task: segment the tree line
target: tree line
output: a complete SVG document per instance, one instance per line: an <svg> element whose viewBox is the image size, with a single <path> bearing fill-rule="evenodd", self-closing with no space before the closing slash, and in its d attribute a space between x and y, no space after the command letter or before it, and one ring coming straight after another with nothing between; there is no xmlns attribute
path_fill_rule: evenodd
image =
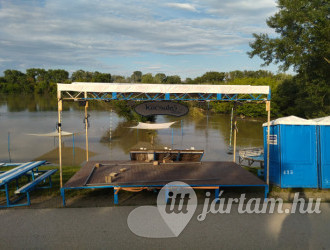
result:
<svg viewBox="0 0 330 250"><path fill-rule="evenodd" d="M131 76L127 77L118 75L112 75L109 73L92 72L81 70L77 70L70 75L68 71L61 69L50 69L48 70L36 68L30 68L32 69L27 69L25 73L17 70L5 70L2 77L0 77L0 93L31 93L33 92L42 94L45 93L56 93L56 83L87 82L100 82L104 83L108 82L125 83L148 83L171 84L242 84L246 81L253 85L269 85L269 80L281 80L286 79L290 76L283 74L274 74L271 72L262 70L256 71L245 71L219 72L211 71L204 74L193 79L188 77L183 81L179 75L170 75L168 76L163 73L158 73L154 75L150 73L143 74L141 71L134 71ZM263 78L266 82L261 82Z"/></svg>
<svg viewBox="0 0 330 250"><path fill-rule="evenodd" d="M303 117L309 118L321 116L326 114L327 110L324 105L316 106L314 102L304 100L304 96L299 96L299 86L296 76L287 75L282 73L278 74L263 70L253 71L243 71L219 72L211 71L195 78L188 78L181 80L180 76L174 75L167 76L163 73L158 73L154 75L150 73L143 74L141 71L135 71L128 77L108 73L92 72L81 70L77 70L70 75L68 71L61 69L40 69L33 68L27 69L25 73L17 70L5 70L0 78L0 93L9 94L18 93L47 95L54 99L56 98L57 83L86 82L94 82L143 83L180 84L212 84L245 85L266 85L271 87L272 95L272 113L275 117L290 115L297 115ZM257 105L253 103L248 103L244 105L236 105L237 113L251 117L262 116L266 115L264 105ZM231 102L211 102L212 111L219 113L230 113L233 103ZM318 102L318 95L319 91L315 90L315 96L309 96L308 100L314 100ZM124 110L125 103L120 103L120 110ZM206 105L198 105L197 102L195 106L206 108ZM313 83L310 83L310 87L313 88ZM130 109L130 107L125 108Z"/></svg>
<svg viewBox="0 0 330 250"><path fill-rule="evenodd" d="M163 73L158 73L154 75L150 73L143 74L141 71L135 71L128 77L110 74L110 73L91 72L82 70L77 70L70 75L68 71L61 69L48 69L50 70L31 68L33 69L27 69L25 73L15 70L8 70L4 71L3 77L0 77L0 92L5 94L20 93L39 95L47 95L51 97L50 99L56 99L56 83L87 82L98 82L141 83L181 84L219 84L242 85L267 85L271 87L272 91L272 97L276 99L277 91L285 81L289 81L293 77L283 74L274 74L271 72L262 70L256 71L245 71L217 72L214 71L206 73L193 79L189 78L182 80L178 75L170 75L168 76ZM266 115L263 105L248 104L236 106L238 113L247 116L262 116ZM212 111L219 113L230 113L233 103L225 103L211 102ZM131 108L124 102L117 103L119 112L124 113ZM276 107L280 106L274 102L272 110L275 116L281 115L281 110ZM195 103L196 106L206 109L206 106ZM277 100L281 101L279 97Z"/></svg>
<svg viewBox="0 0 330 250"><path fill-rule="evenodd" d="M296 115L301 117L310 118L324 116L329 114L329 104L325 103L328 97L329 87L322 78L320 84L316 78L312 81L303 81L300 77L283 74L274 74L271 72L263 70L253 71L246 71L216 72L214 71L206 73L193 79L189 77L182 81L179 76L173 75L168 76L163 73L154 74L148 73L144 74L140 71L134 71L130 77L109 74L109 73L92 72L81 70L77 70L70 75L68 71L61 69L50 69L48 70L31 68L33 69L27 69L25 73L15 70L6 70L0 80L0 93L9 94L18 93L47 95L55 99L56 97L57 83L86 82L94 82L143 83L182 84L217 84L240 85L267 85L271 87L272 95L272 113L275 117L290 115ZM237 113L247 116L265 116L266 113L263 105L257 105L250 103L243 105L236 105ZM212 111L219 113L230 113L233 103L220 102L211 102ZM196 106L205 106L196 104Z"/></svg>

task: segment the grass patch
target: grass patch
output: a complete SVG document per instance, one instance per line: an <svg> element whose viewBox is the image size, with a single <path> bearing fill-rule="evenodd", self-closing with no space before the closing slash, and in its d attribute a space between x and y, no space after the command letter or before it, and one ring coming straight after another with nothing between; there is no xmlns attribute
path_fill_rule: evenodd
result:
<svg viewBox="0 0 330 250"><path fill-rule="evenodd" d="M45 165L47 166L43 166L39 167L39 170L45 170L58 169L58 170L55 174L51 176L52 182L52 188L44 189L37 189L33 190L33 194L37 194L39 196L55 196L60 195L60 176L59 167L55 166ZM63 166L63 172L62 170L63 178L63 184L67 182L81 167L79 166ZM22 187L23 186L31 181L32 181L31 176L26 175L22 175L18 180L18 187ZM15 196L14 192L17 190L16 181L11 181L8 186L9 192L10 197L11 197ZM4 167L0 169L2 170L0 171L7 171L12 169L15 167ZM39 184L38 187L47 186L49 185L48 179L47 177L45 184ZM5 198L5 192L3 191L1 195L1 198Z"/></svg>

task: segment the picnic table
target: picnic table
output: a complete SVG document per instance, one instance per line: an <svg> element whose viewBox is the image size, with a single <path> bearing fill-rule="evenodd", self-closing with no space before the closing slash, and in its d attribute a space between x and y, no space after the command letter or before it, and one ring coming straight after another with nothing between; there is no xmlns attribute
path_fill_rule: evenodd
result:
<svg viewBox="0 0 330 250"><path fill-rule="evenodd" d="M1 191L4 191L6 195L6 205L1 205L0 207L6 207L23 206L30 205L30 191L36 189L38 184L45 181L48 177L49 181L49 186L42 188L48 188L52 186L51 177L58 169L46 170L39 170L39 166L45 165L46 161L37 161L35 162L30 162L24 163L10 170L0 173L0 185ZM16 182L16 189L15 194L19 197L14 200L10 200L10 196L9 185L14 182ZM23 186L19 188L19 180L22 176L26 176L29 182ZM23 204L18 204L17 202L25 197L27 198L27 202ZM30 183L30 178L32 180Z"/></svg>

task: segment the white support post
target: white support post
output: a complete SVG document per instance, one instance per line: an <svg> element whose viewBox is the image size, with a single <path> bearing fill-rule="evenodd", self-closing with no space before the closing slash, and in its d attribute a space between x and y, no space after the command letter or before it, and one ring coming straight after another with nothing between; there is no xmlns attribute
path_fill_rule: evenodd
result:
<svg viewBox="0 0 330 250"><path fill-rule="evenodd" d="M58 104L58 127L59 145L59 158L60 176L60 185L61 189L63 187L62 170L62 145L61 128L61 118L62 106L61 91L59 91L57 92Z"/></svg>
<svg viewBox="0 0 330 250"><path fill-rule="evenodd" d="M85 122L86 138L86 160L88 163L89 159L89 155L88 151L89 153L88 144L88 115L87 111L88 107L88 102L86 99L85 108ZM87 97L87 92L85 92L84 94L85 100Z"/></svg>
<svg viewBox="0 0 330 250"><path fill-rule="evenodd" d="M270 155L270 151L269 153L270 147L270 143L269 145L270 139L270 101L266 101L266 111L268 112L267 125L267 185L269 185L269 169Z"/></svg>
<svg viewBox="0 0 330 250"><path fill-rule="evenodd" d="M237 122L235 119L234 126L234 141L233 156L233 162L236 162L236 145L237 129Z"/></svg>
<svg viewBox="0 0 330 250"><path fill-rule="evenodd" d="M111 143L112 139L112 118L113 110L111 107L110 114L110 121L109 136L109 140Z"/></svg>

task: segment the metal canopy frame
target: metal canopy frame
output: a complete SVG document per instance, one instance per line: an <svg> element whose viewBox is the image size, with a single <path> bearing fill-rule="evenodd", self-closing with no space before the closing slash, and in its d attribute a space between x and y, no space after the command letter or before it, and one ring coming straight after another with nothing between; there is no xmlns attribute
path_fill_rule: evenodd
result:
<svg viewBox="0 0 330 250"><path fill-rule="evenodd" d="M126 83L122 84L116 83L95 83L77 83L67 84L57 83L58 114L59 151L60 179L60 187L63 188L62 169L62 155L61 114L63 101L85 101L85 119L86 141L86 161L89 161L88 152L88 122L87 124L88 115L87 111L88 107L88 101L113 101L117 100L146 101L160 101L164 100L177 101L236 101L249 102L266 103L266 110L268 113L267 125L268 129L267 136L267 183L269 186L269 146L270 124L270 109L271 91L269 86L231 85L192 85L186 84L182 85L168 84L146 84ZM235 163L236 153L236 128L235 132L233 160ZM118 89L118 85L126 87L125 91L114 91ZM153 86L154 88L162 91L152 91ZM129 86L134 86L131 92ZM99 89L101 85L102 90ZM110 87L115 86L114 89Z"/></svg>
<svg viewBox="0 0 330 250"><path fill-rule="evenodd" d="M98 92L87 92L87 97L85 97L85 92L80 92L64 91L62 95L62 100L98 100L103 101L120 100L129 101L127 100L140 101L160 101L164 100L181 101L248 101L264 101L270 99L270 94L239 94L199 93L136 93Z"/></svg>

